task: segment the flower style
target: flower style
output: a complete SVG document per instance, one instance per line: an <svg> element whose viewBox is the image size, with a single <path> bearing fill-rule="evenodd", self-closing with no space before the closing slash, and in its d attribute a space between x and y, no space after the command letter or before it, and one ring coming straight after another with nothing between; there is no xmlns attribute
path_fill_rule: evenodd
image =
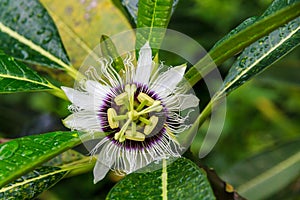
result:
<svg viewBox="0 0 300 200"><path fill-rule="evenodd" d="M103 132L107 135L95 146L91 152L92 155L98 154L98 158L94 170L94 184L104 178L109 169L113 169L120 173L130 173L154 161L172 157L179 157L182 147L176 139L177 135L187 129L189 125L185 124L188 115L184 117L180 115L180 112L189 108L198 106L199 99L192 94L186 94L184 87L178 85L183 78L186 66L182 65L168 68L168 70L162 72L162 63L158 68L153 61L151 49L148 42L140 49L137 67L134 66L130 57L124 60L124 69L118 74L112 66L112 62L104 58L99 59L100 68L101 74L96 73L95 67L90 67L85 73L89 79L79 82L80 88L77 90L66 87L62 87L65 93L72 103L69 108L72 114L63 121L65 126L74 130L84 131L93 134L97 132Z"/></svg>

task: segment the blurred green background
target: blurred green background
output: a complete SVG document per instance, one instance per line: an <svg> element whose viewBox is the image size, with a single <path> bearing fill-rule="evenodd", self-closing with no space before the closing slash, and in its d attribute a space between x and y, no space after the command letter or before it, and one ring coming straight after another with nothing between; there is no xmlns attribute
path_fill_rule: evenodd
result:
<svg viewBox="0 0 300 200"><path fill-rule="evenodd" d="M221 137L212 152L200 161L204 164L215 169L219 175L225 174L232 167L241 161L253 155L272 149L276 149L277 145L299 139L300 133L300 58L300 49L298 48L268 69L231 94L227 99L227 114L224 128ZM264 11L272 0L255 0L251 1L241 0L181 0L170 22L169 28L184 33L198 41L205 49L209 50L215 42L248 17L259 15ZM29 93L25 94L14 94L0 95L0 136L6 138L12 138L52 131L65 129L61 123L61 119L68 115L67 107L69 103L56 98L46 93ZM79 199L103 199L118 178L111 174L95 186L92 182L92 172L75 177L63 180L49 191L42 194L40 199L54 200ZM270 199L299 199L300 193L300 174L292 183L269 198ZM191 148L193 155L197 157L202 137L200 133L196 138ZM230 59L220 67L221 72L225 75L234 59ZM209 123L205 123L201 131L205 132L205 127ZM248 173L245 166L245 173Z"/></svg>

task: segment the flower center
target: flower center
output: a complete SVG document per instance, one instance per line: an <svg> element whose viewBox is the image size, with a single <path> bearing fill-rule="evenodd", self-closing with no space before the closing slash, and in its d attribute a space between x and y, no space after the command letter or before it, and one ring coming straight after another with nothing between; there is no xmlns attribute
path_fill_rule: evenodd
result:
<svg viewBox="0 0 300 200"><path fill-rule="evenodd" d="M120 142L124 142L127 138L129 140L140 141L144 141L146 137L151 134L153 130L157 127L159 119L159 113L164 109L160 101L154 99L147 94L139 91L138 95L136 94L137 88L135 84L129 84L125 86L125 91L114 98L114 101L116 105L116 108L108 108L107 113L108 123L111 129L120 128L120 130L114 135L114 139Z"/></svg>

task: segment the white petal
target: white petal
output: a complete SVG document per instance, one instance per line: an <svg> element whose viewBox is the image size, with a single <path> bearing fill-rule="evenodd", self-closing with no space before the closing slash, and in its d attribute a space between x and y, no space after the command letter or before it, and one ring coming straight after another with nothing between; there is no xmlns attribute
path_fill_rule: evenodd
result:
<svg viewBox="0 0 300 200"><path fill-rule="evenodd" d="M66 87L61 87L62 89L65 93L68 98L74 105L84 109L93 109L93 101L94 101L92 97L87 94L83 92L81 92L72 88Z"/></svg>
<svg viewBox="0 0 300 200"><path fill-rule="evenodd" d="M152 53L151 48L148 41L146 43L141 49L139 53L139 57L136 72L133 81L136 82L147 84L149 83L149 81L152 69Z"/></svg>
<svg viewBox="0 0 300 200"><path fill-rule="evenodd" d="M158 77L152 84L151 87L152 90L158 93L160 97L165 97L172 93L176 87L177 84L182 80L186 67L185 63L184 65L177 66L172 68L160 75Z"/></svg>
<svg viewBox="0 0 300 200"><path fill-rule="evenodd" d="M197 107L199 103L199 100L195 95L191 94L188 94L184 95L178 95L179 97L179 101L180 109L181 111L186 109L189 108L193 107Z"/></svg>
<svg viewBox="0 0 300 200"><path fill-rule="evenodd" d="M69 128L75 130L91 132L97 132L102 130L101 127L100 119L98 117L96 113L87 111L80 111L70 115L65 119L63 121L64 125Z"/></svg>
<svg viewBox="0 0 300 200"><path fill-rule="evenodd" d="M96 98L95 101L96 102L102 101L109 92L110 90L111 89L107 86L103 85L96 81L88 80L87 80L85 84L85 87L86 91Z"/></svg>
<svg viewBox="0 0 300 200"><path fill-rule="evenodd" d="M108 172L110 170L111 166L107 166L106 164L101 164L103 163L98 160L101 158L98 158L98 159L95 166L93 170L94 178L94 184L95 184L104 178Z"/></svg>
<svg viewBox="0 0 300 200"><path fill-rule="evenodd" d="M96 145L94 150L97 152L100 148L100 150L99 154L97 158L97 162L95 166L93 171L94 175L94 183L96 183L104 178L105 176L112 167L116 160L116 157L119 147L112 143L109 139L105 138L104 138Z"/></svg>

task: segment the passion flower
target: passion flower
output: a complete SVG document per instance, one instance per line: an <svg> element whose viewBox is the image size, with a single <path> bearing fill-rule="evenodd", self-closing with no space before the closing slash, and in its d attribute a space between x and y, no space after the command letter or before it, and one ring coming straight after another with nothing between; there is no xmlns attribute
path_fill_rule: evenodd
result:
<svg viewBox="0 0 300 200"><path fill-rule="evenodd" d="M179 85L183 78L184 73L186 69L186 65L171 67L164 71L161 63L159 67L152 60L152 53L148 42L140 50L136 68L130 57L124 60L124 69L119 72L115 71L112 65L111 59L101 58L99 61L101 74L97 73L95 67L91 66L85 73L88 78L80 82L78 89L63 87L62 88L72 104L69 108L72 114L63 120L65 126L73 130L83 131L92 134L99 132L104 132L106 136L96 144L91 152L92 155L97 155L97 162L94 168L94 184L104 178L109 169L113 169L120 173L130 173L154 161L174 157L179 157L181 146L177 139L177 135L187 129L189 126L186 122L188 114L183 117L180 113L188 108L197 107L199 100L194 94L187 94L185 88Z"/></svg>

